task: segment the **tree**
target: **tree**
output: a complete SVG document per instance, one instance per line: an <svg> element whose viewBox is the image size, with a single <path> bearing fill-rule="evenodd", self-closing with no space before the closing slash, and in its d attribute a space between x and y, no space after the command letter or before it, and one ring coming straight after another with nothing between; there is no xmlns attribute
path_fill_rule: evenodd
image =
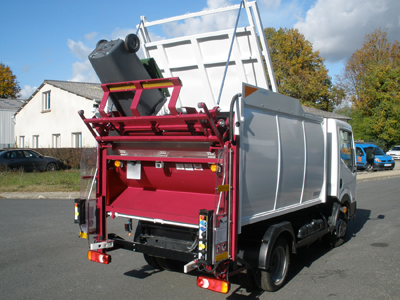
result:
<svg viewBox="0 0 400 300"><path fill-rule="evenodd" d="M304 105L328 111L332 111L334 105L339 104L345 95L343 90L339 87L333 86L332 82L324 63L324 59L320 56L318 51L313 51L312 44L296 29L281 29L277 30L269 27L264 30L270 52L272 62L279 92L286 95L299 99L302 105Z"/></svg>
<svg viewBox="0 0 400 300"><path fill-rule="evenodd" d="M12 72L9 66L6 66L2 63L0 63L0 98L9 98L16 99L19 95L19 93L21 89L16 79L16 77Z"/></svg>
<svg viewBox="0 0 400 300"><path fill-rule="evenodd" d="M400 84L400 45L398 41L390 43L387 38L387 30L377 29L370 34L366 35L361 49L355 51L346 64L344 72L340 79L342 87L345 89L353 104L354 109L351 115L352 119L352 123L356 138L361 139L378 141L386 147L400 142L400 96L399 92Z"/></svg>

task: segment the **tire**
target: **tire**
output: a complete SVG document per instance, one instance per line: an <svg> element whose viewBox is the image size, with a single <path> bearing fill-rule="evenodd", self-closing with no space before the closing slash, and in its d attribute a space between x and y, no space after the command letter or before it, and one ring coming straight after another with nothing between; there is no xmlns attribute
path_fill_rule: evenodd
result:
<svg viewBox="0 0 400 300"><path fill-rule="evenodd" d="M269 263L269 268L266 270L259 270L255 276L257 285L261 290L273 292L281 288L284 284L287 278L289 268L290 260L289 246L286 240L282 236L276 240L272 250Z"/></svg>
<svg viewBox="0 0 400 300"><path fill-rule="evenodd" d="M161 268L166 270L168 271L172 271L179 272L183 271L183 263L181 263L181 262L169 259L157 257L157 259L156 257L157 262Z"/></svg>
<svg viewBox="0 0 400 300"><path fill-rule="evenodd" d="M128 52L135 53L139 50L140 46L140 41L136 34L132 34L134 33L127 35L125 39L125 47Z"/></svg>
<svg viewBox="0 0 400 300"><path fill-rule="evenodd" d="M56 164L51 162L52 163L48 163L46 167L46 171L53 171L57 170L57 168Z"/></svg>
<svg viewBox="0 0 400 300"><path fill-rule="evenodd" d="M157 260L156 257L155 257L147 254L143 254L145 260L148 264L149 265L155 269L160 269L160 270L162 269Z"/></svg>
<svg viewBox="0 0 400 300"><path fill-rule="evenodd" d="M338 233L335 232L330 235L330 237L329 241L332 248L338 247L344 243L348 230L348 208L346 212L346 213L341 212L340 211L338 223L339 221L338 228Z"/></svg>
<svg viewBox="0 0 400 300"><path fill-rule="evenodd" d="M238 273L238 279L241 286L245 288L257 288L257 286L254 272L248 268L247 273Z"/></svg>

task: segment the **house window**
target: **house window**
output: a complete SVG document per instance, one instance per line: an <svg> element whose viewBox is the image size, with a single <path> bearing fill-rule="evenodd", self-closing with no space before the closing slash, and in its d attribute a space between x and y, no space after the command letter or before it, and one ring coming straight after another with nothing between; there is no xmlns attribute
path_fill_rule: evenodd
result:
<svg viewBox="0 0 400 300"><path fill-rule="evenodd" d="M52 147L55 148L60 148L61 146L61 139L60 134L53 134L52 137Z"/></svg>
<svg viewBox="0 0 400 300"><path fill-rule="evenodd" d="M51 104L50 99L50 91L46 91L48 92L43 92L42 96L43 100L43 104L42 111L50 111L51 106L49 105Z"/></svg>
<svg viewBox="0 0 400 300"><path fill-rule="evenodd" d="M19 145L20 143L19 147L21 148L24 148L25 146L25 136L20 136L19 143L20 141Z"/></svg>
<svg viewBox="0 0 400 300"><path fill-rule="evenodd" d="M32 138L32 142L33 148L39 148L39 136L37 135L33 135Z"/></svg>
<svg viewBox="0 0 400 300"><path fill-rule="evenodd" d="M75 148L81 148L82 146L82 137L80 132L78 133L72 133L72 147Z"/></svg>

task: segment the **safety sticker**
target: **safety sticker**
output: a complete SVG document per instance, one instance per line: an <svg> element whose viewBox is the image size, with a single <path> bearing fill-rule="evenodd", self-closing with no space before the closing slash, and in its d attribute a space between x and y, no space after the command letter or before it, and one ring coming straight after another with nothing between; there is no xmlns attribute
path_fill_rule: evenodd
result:
<svg viewBox="0 0 400 300"><path fill-rule="evenodd" d="M184 165L185 164L180 163L176 163L176 169L179 170L185 170Z"/></svg>
<svg viewBox="0 0 400 300"><path fill-rule="evenodd" d="M184 164L185 170L188 171L193 171L193 165L191 164Z"/></svg>
<svg viewBox="0 0 400 300"><path fill-rule="evenodd" d="M203 171L202 164L193 164L194 170L197 171Z"/></svg>

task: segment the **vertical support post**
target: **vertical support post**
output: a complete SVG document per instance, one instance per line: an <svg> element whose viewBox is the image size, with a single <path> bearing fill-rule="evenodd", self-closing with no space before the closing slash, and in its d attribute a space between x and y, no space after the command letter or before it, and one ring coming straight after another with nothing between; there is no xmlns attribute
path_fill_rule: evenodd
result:
<svg viewBox="0 0 400 300"><path fill-rule="evenodd" d="M109 95L110 92L109 89L106 85L102 84L101 86L104 92L102 99L100 103L99 109L99 113L103 118L107 117L107 115L105 111L104 111Z"/></svg>
<svg viewBox="0 0 400 300"><path fill-rule="evenodd" d="M140 114L138 110L137 109L141 96L143 92L143 88L140 82L138 81L136 82L134 82L134 84L136 88L135 94L133 99L132 102L130 109L133 115L137 117L140 117Z"/></svg>
<svg viewBox="0 0 400 300"><path fill-rule="evenodd" d="M173 85L173 89L170 100L168 106L169 112L170 110L171 115L177 115L178 113L176 109L176 105L177 101L182 85L179 78L178 77L170 78L170 79Z"/></svg>
<svg viewBox="0 0 400 300"><path fill-rule="evenodd" d="M231 203L231 241L230 245L231 249L231 255L232 261L235 261L237 256L237 246L238 242L237 237L240 231L239 228L240 224L238 208L239 207L238 190L238 169L239 171L238 157L237 153L238 149L237 145L232 145L229 149L229 160L231 184L231 198L232 196Z"/></svg>
<svg viewBox="0 0 400 300"><path fill-rule="evenodd" d="M106 226L106 206L107 184L107 161L106 157L107 151L107 147L104 147L104 145L99 145L99 179L100 187L98 187L98 190L101 191L97 196L97 203L98 219L97 217L98 223L98 231L97 240L102 241L107 239Z"/></svg>

